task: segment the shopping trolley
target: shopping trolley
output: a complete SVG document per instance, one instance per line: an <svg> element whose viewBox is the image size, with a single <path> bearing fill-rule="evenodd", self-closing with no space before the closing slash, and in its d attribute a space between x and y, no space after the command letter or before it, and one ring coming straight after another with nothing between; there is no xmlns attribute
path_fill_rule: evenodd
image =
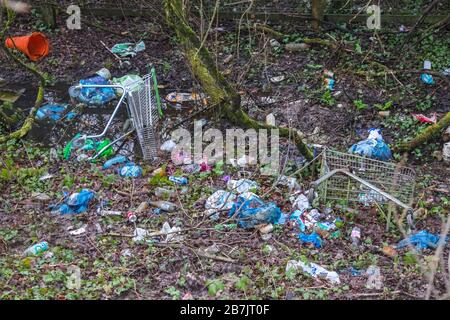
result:
<svg viewBox="0 0 450 320"><path fill-rule="evenodd" d="M125 85L111 84L113 85L77 85L76 88L80 89L89 87L94 88L112 88L120 91L122 94L104 129L100 134L84 134L74 139L72 143L75 148L81 147L87 139L97 139L103 137L106 133L111 125L113 120L122 104L127 105L127 109L132 125L132 130L126 133L105 146L94 155L87 160L92 160L97 158L107 149L133 132L136 131L138 139L142 152L144 160L151 160L156 157L158 144L157 126L162 115L161 104L158 88L155 69L152 68L150 74L144 76L142 79L130 82Z"/></svg>
<svg viewBox="0 0 450 320"><path fill-rule="evenodd" d="M314 199L316 192L320 200L329 201L343 202L348 205L369 205L376 204L381 206L391 202L407 210L407 220L410 227L413 227L413 211L412 206L415 184L415 173L413 169L388 162L379 161L353 154L343 153L326 148L323 149L322 156L322 160L319 179L312 183L308 195L310 202Z"/></svg>

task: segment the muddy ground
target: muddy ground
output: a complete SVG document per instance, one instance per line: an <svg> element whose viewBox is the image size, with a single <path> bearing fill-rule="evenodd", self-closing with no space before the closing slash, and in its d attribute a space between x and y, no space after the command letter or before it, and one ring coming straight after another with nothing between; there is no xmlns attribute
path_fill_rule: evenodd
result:
<svg viewBox="0 0 450 320"><path fill-rule="evenodd" d="M180 169L170 163L170 155L160 152L158 161L151 163L142 161L136 139L128 140L119 152L133 159L143 167L143 178L123 179L113 170L101 170L102 162L88 163L62 160L62 148L78 132L100 132L115 104L99 108L82 107L79 118L72 121L38 122L25 140L9 142L2 146L0 189L0 299L7 299L385 299L421 299L428 285L418 261L429 261L433 251L427 248L417 256L404 248L392 257L380 252L384 246L394 246L402 237L395 225L385 232L386 221L378 209L356 206L355 210L339 209L332 203L318 203L319 211L331 206L332 215L345 221L337 238L327 237L319 250L302 244L298 238L298 226L290 222L285 225L276 225L270 239L264 241L258 231L237 228L224 212L217 221L204 216L204 202L215 190L227 188L222 176L239 177L243 173L229 165L209 173L187 174L189 182L186 190L164 179L151 178L153 170L168 164L167 171ZM400 70L421 69L424 59L430 59L436 72L450 67L448 29L421 40L420 32L411 40L420 42L400 52L396 52L405 36L394 24L376 36L362 27L347 31L332 29L319 37L345 40L351 52L315 45L297 53L273 48L269 45L270 35L229 22L222 24L208 36L207 46L216 55L218 66L241 93L244 107L252 117L264 121L267 114L274 113L278 125L293 127L302 132L309 143L319 144L345 152L350 145L366 137L368 128L382 128L383 138L392 146L413 136L428 126L413 119L410 113L436 114L438 119L449 111L450 91L444 79L435 76L435 84L429 87L421 82L418 74L405 73ZM176 38L154 19L103 19L96 22L122 36L84 25L81 31L68 30L60 17L55 31L44 30L53 45L50 55L38 63L38 67L52 76L53 80L46 93L46 100L68 102L67 87L103 67L109 68L114 77L131 72L145 74L152 65L156 68L162 96L169 92L200 90L192 77ZM411 153L406 163L417 175L413 206L424 209L416 222L416 229L440 233L441 219L449 213L449 167L441 158L442 139L438 138ZM153 192L158 185L166 185L179 191L173 201L181 208L174 213L156 213L151 207L139 214L136 226L151 231L159 231L165 221L186 230L181 241L163 243L164 237L156 237L147 242L135 243L131 238L135 226L126 219L126 212L137 208L141 202L158 199ZM37 81L1 53L0 57L2 88L27 90L15 104L26 112L33 104ZM164 104L163 130L185 120L180 126L192 129L193 120L206 119L206 127L225 129L233 126L221 120L216 111L196 114L203 106L185 104L178 108L170 104ZM85 187L95 191L96 196L84 214L62 216L51 214L48 205L62 201L64 187L73 193ZM249 167L246 174L262 186L257 192L265 200L275 202L284 213L292 213L289 190L283 186L272 187L274 179L261 176L256 168ZM287 261L304 259L338 272L342 284L334 285L301 273L285 273ZM145 33L146 50L130 60L130 66L120 68L117 60L100 42L111 48L115 43L139 40ZM281 138L281 160L285 175L292 174L306 163L293 144ZM297 41L301 37L316 37L307 24L298 26L275 24L273 28L287 35L277 40L282 43ZM350 268L365 271L370 264L380 266L384 286L379 290L366 288L367 275L351 275ZM36 18L28 19L21 17L9 29L9 34L23 34L42 26ZM25 258L20 255L29 245L47 240L51 254ZM336 88L331 94L324 88L322 72L325 68L335 72ZM72 265L81 269L81 285L79 289L68 288ZM119 136L128 113L123 109L113 126L109 137ZM95 213L102 202L109 209L123 212L120 217L102 217ZM358 250L351 247L350 232L356 226L361 227L361 244ZM303 171L297 178L304 191L317 176ZM436 295L445 292L444 272L440 269L435 280ZM215 258L207 258L198 251L214 244L220 249ZM396 72L395 76L370 64L368 60L378 60ZM86 232L78 236L69 235L69 231L86 225ZM35 200L36 192L47 194L50 200ZM286 79L274 84L270 79L282 75ZM38 179L48 172L54 176L42 182ZM390 111L388 116L381 116L379 111ZM448 247L443 258L448 259ZM398 161L401 154L393 154Z"/></svg>

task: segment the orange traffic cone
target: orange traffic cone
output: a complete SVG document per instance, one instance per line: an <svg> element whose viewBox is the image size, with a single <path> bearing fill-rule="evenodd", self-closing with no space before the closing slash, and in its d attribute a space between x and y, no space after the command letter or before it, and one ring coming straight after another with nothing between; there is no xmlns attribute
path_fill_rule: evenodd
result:
<svg viewBox="0 0 450 320"><path fill-rule="evenodd" d="M36 61L48 55L49 51L49 42L45 35L39 32L33 32L31 35L14 37L6 39L5 43L7 47L12 49L16 49L22 52L29 57L32 61Z"/></svg>

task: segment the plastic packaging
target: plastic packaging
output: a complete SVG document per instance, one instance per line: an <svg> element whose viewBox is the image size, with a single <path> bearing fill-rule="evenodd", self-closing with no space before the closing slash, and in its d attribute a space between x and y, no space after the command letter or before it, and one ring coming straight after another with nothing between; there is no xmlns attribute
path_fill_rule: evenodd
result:
<svg viewBox="0 0 450 320"><path fill-rule="evenodd" d="M410 244L415 246L418 250L429 248L436 248L437 245L440 237L437 235L432 234L424 230L421 231L415 234L411 235L407 238L402 240L397 244L396 248L398 249L406 247ZM446 241L450 241L450 237L446 237Z"/></svg>
<svg viewBox="0 0 450 320"><path fill-rule="evenodd" d="M122 155L119 155L115 157L110 159L104 163L103 167L101 167L105 170L108 169L113 166L117 164L119 164L128 162L128 158Z"/></svg>
<svg viewBox="0 0 450 320"><path fill-rule="evenodd" d="M434 114L430 117L428 117L422 114L414 114L413 112L412 116L419 121L425 123L435 124L437 122L437 118L436 113L432 113Z"/></svg>
<svg viewBox="0 0 450 320"><path fill-rule="evenodd" d="M208 198L205 203L205 208L208 209L231 209L236 198L236 195L230 192L228 192L224 190L218 190L215 192L210 196Z"/></svg>
<svg viewBox="0 0 450 320"><path fill-rule="evenodd" d="M388 146L384 141L381 135L381 129L369 129L369 137L366 139L355 144L347 151L352 154L356 154L370 158L375 159L382 161L388 161L392 159L392 155L391 151Z"/></svg>
<svg viewBox="0 0 450 320"><path fill-rule="evenodd" d="M321 237L316 233L314 232L309 235L302 233L299 234L298 237L302 242L306 243L310 243L314 245L316 249L317 248L321 248L322 246L322 241Z"/></svg>
<svg viewBox="0 0 450 320"><path fill-rule="evenodd" d="M119 43L115 45L111 48L111 52L118 55L122 57L127 57L129 56L134 57L137 53L145 50L145 44L142 40L136 44L130 43Z"/></svg>
<svg viewBox="0 0 450 320"><path fill-rule="evenodd" d="M168 222L164 222L162 229L161 230L160 229L161 233L167 234L166 238L161 242L165 243L173 241L182 241L183 239L184 238L180 235L176 233L176 231L180 231L182 229L178 227L170 227L170 225Z"/></svg>
<svg viewBox="0 0 450 320"><path fill-rule="evenodd" d="M156 207L168 212L172 212L176 210L178 207L177 205L171 202L165 201L151 201L150 204Z"/></svg>
<svg viewBox="0 0 450 320"><path fill-rule="evenodd" d="M230 179L227 183L227 188L231 191L241 194L250 191L259 189L259 188L258 184L254 181L248 179L244 179L236 180Z"/></svg>
<svg viewBox="0 0 450 320"><path fill-rule="evenodd" d="M366 288L371 289L381 290L383 288L383 284L381 272L379 267L372 265L366 270L366 274L368 275L368 279L366 284Z"/></svg>
<svg viewBox="0 0 450 320"><path fill-rule="evenodd" d="M176 194L175 191L168 189L160 187L157 187L154 192L155 196L159 198L164 197L172 197Z"/></svg>
<svg viewBox="0 0 450 320"><path fill-rule="evenodd" d="M119 174L123 177L130 177L134 178L139 177L142 175L142 168L139 166L131 162L128 163L120 169Z"/></svg>
<svg viewBox="0 0 450 320"><path fill-rule="evenodd" d="M31 246L24 251L23 255L26 256L33 255L37 255L48 250L49 248L49 246L47 242L45 241L38 243Z"/></svg>
<svg viewBox="0 0 450 320"><path fill-rule="evenodd" d="M136 75L125 75L125 76L118 78L113 78L112 81L113 84L117 84L126 87L129 92L133 92L138 90L144 85L144 81L140 76ZM123 90L119 88L115 89L117 96L121 96L123 94Z"/></svg>
<svg viewBox="0 0 450 320"><path fill-rule="evenodd" d="M93 87L77 88L73 86L69 88L69 93L70 97L86 104L91 105L96 105L100 106L105 104L116 98L116 94L113 88L95 88ZM80 80L79 83L81 85L111 85L110 81L101 76L97 75L87 79Z"/></svg>
<svg viewBox="0 0 450 320"><path fill-rule="evenodd" d="M90 202L94 197L94 192L88 189L83 189L78 193L74 193L68 197L64 204L61 205L52 211L62 214L60 215L69 214L77 214L82 213L86 211L88 207Z"/></svg>
<svg viewBox="0 0 450 320"><path fill-rule="evenodd" d="M314 263L304 263L303 261L289 260L286 267L286 272L293 270L297 270L299 269L315 278L319 278L324 279L330 282L335 285L340 284L340 280L339 276L335 271L331 272L327 270L321 266Z"/></svg>
<svg viewBox="0 0 450 320"><path fill-rule="evenodd" d="M443 152L443 157L444 161L448 162L449 164L450 162L450 142L448 142L444 144L442 154Z"/></svg>
<svg viewBox="0 0 450 320"><path fill-rule="evenodd" d="M167 140L161 145L160 150L168 152L170 152L176 147L176 143L172 140Z"/></svg>
<svg viewBox="0 0 450 320"><path fill-rule="evenodd" d="M229 212L230 217L234 215L236 211L237 213L236 218L238 222L238 226L245 228L252 228L260 224L275 223L279 220L281 215L281 210L273 202L265 204L258 196L252 196L249 200L239 195L237 202L233 204L232 208Z"/></svg>
<svg viewBox="0 0 450 320"><path fill-rule="evenodd" d="M355 227L352 229L351 236L353 246L358 247L359 245L360 240L361 236L361 231L359 227Z"/></svg>
<svg viewBox="0 0 450 320"><path fill-rule="evenodd" d="M188 179L185 177L181 177L169 176L169 178L168 179L173 182L177 184L184 185L188 184Z"/></svg>
<svg viewBox="0 0 450 320"><path fill-rule="evenodd" d="M78 115L74 112L69 112L65 114L67 110L68 106L67 104L56 104L48 103L38 109L36 113L36 118L40 120L42 120L49 119L53 121L57 121L62 119L64 118L68 120L71 120L77 116Z"/></svg>
<svg viewBox="0 0 450 320"><path fill-rule="evenodd" d="M426 73L422 73L420 76L421 79L423 83L430 85L434 84L434 80L432 76L432 75ZM431 70L431 63L429 60L425 60L424 63L423 69L426 70Z"/></svg>

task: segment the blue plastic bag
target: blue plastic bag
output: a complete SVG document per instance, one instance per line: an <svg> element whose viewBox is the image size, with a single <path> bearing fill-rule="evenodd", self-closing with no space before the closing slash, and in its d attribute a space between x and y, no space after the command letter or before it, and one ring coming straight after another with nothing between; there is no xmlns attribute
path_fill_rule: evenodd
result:
<svg viewBox="0 0 450 320"><path fill-rule="evenodd" d="M89 105L103 105L107 103L116 98L115 92L113 88L87 88L77 89L74 87L69 87L69 94L71 97ZM82 85L110 85L109 81L101 76L97 76L99 75L86 79L81 80L78 82Z"/></svg>
<svg viewBox="0 0 450 320"><path fill-rule="evenodd" d="M429 248L434 248L436 247L440 237L437 235L431 234L424 230L421 231L407 238L400 241L397 245L397 249L403 248L409 245L409 244L414 245L415 245L418 250ZM446 238L446 241L450 241L450 238Z"/></svg>
<svg viewBox="0 0 450 320"><path fill-rule="evenodd" d="M48 103L38 109L36 113L36 118L40 120L43 120L48 118L54 121L57 121L62 119L63 118L70 120L76 117L76 113L72 112L67 113L67 115L63 116L69 106L66 104L61 105Z"/></svg>
<svg viewBox="0 0 450 320"><path fill-rule="evenodd" d="M121 169L120 167L119 174L123 177L130 177L134 178L138 177L142 175L142 168L139 166L131 162L128 163L124 165Z"/></svg>
<svg viewBox="0 0 450 320"><path fill-rule="evenodd" d="M312 243L315 247L316 248L321 248L322 246L322 240L318 234L314 232L309 235L303 233L299 233L298 237L302 242L307 243Z"/></svg>
<svg viewBox="0 0 450 320"><path fill-rule="evenodd" d="M348 152L352 154L357 154L366 157L383 161L388 161L392 159L392 154L390 149L383 139L381 135L381 129L369 129L369 137L366 139L355 144L349 148Z"/></svg>
<svg viewBox="0 0 450 320"><path fill-rule="evenodd" d="M265 204L259 197L255 196L248 198L242 197L244 196L239 196L237 202L233 204L232 208L229 212L229 216L232 217L239 208L239 210L236 216L237 221L239 227L246 228L252 228L260 224L275 223L280 220L281 214L281 210L277 207L275 203L272 202Z"/></svg>
<svg viewBox="0 0 450 320"><path fill-rule="evenodd" d="M68 214L77 214L85 212L87 209L91 200L95 197L94 192L88 189L83 189L78 193L74 193L67 198L64 204L62 204L57 210L61 215Z"/></svg>

